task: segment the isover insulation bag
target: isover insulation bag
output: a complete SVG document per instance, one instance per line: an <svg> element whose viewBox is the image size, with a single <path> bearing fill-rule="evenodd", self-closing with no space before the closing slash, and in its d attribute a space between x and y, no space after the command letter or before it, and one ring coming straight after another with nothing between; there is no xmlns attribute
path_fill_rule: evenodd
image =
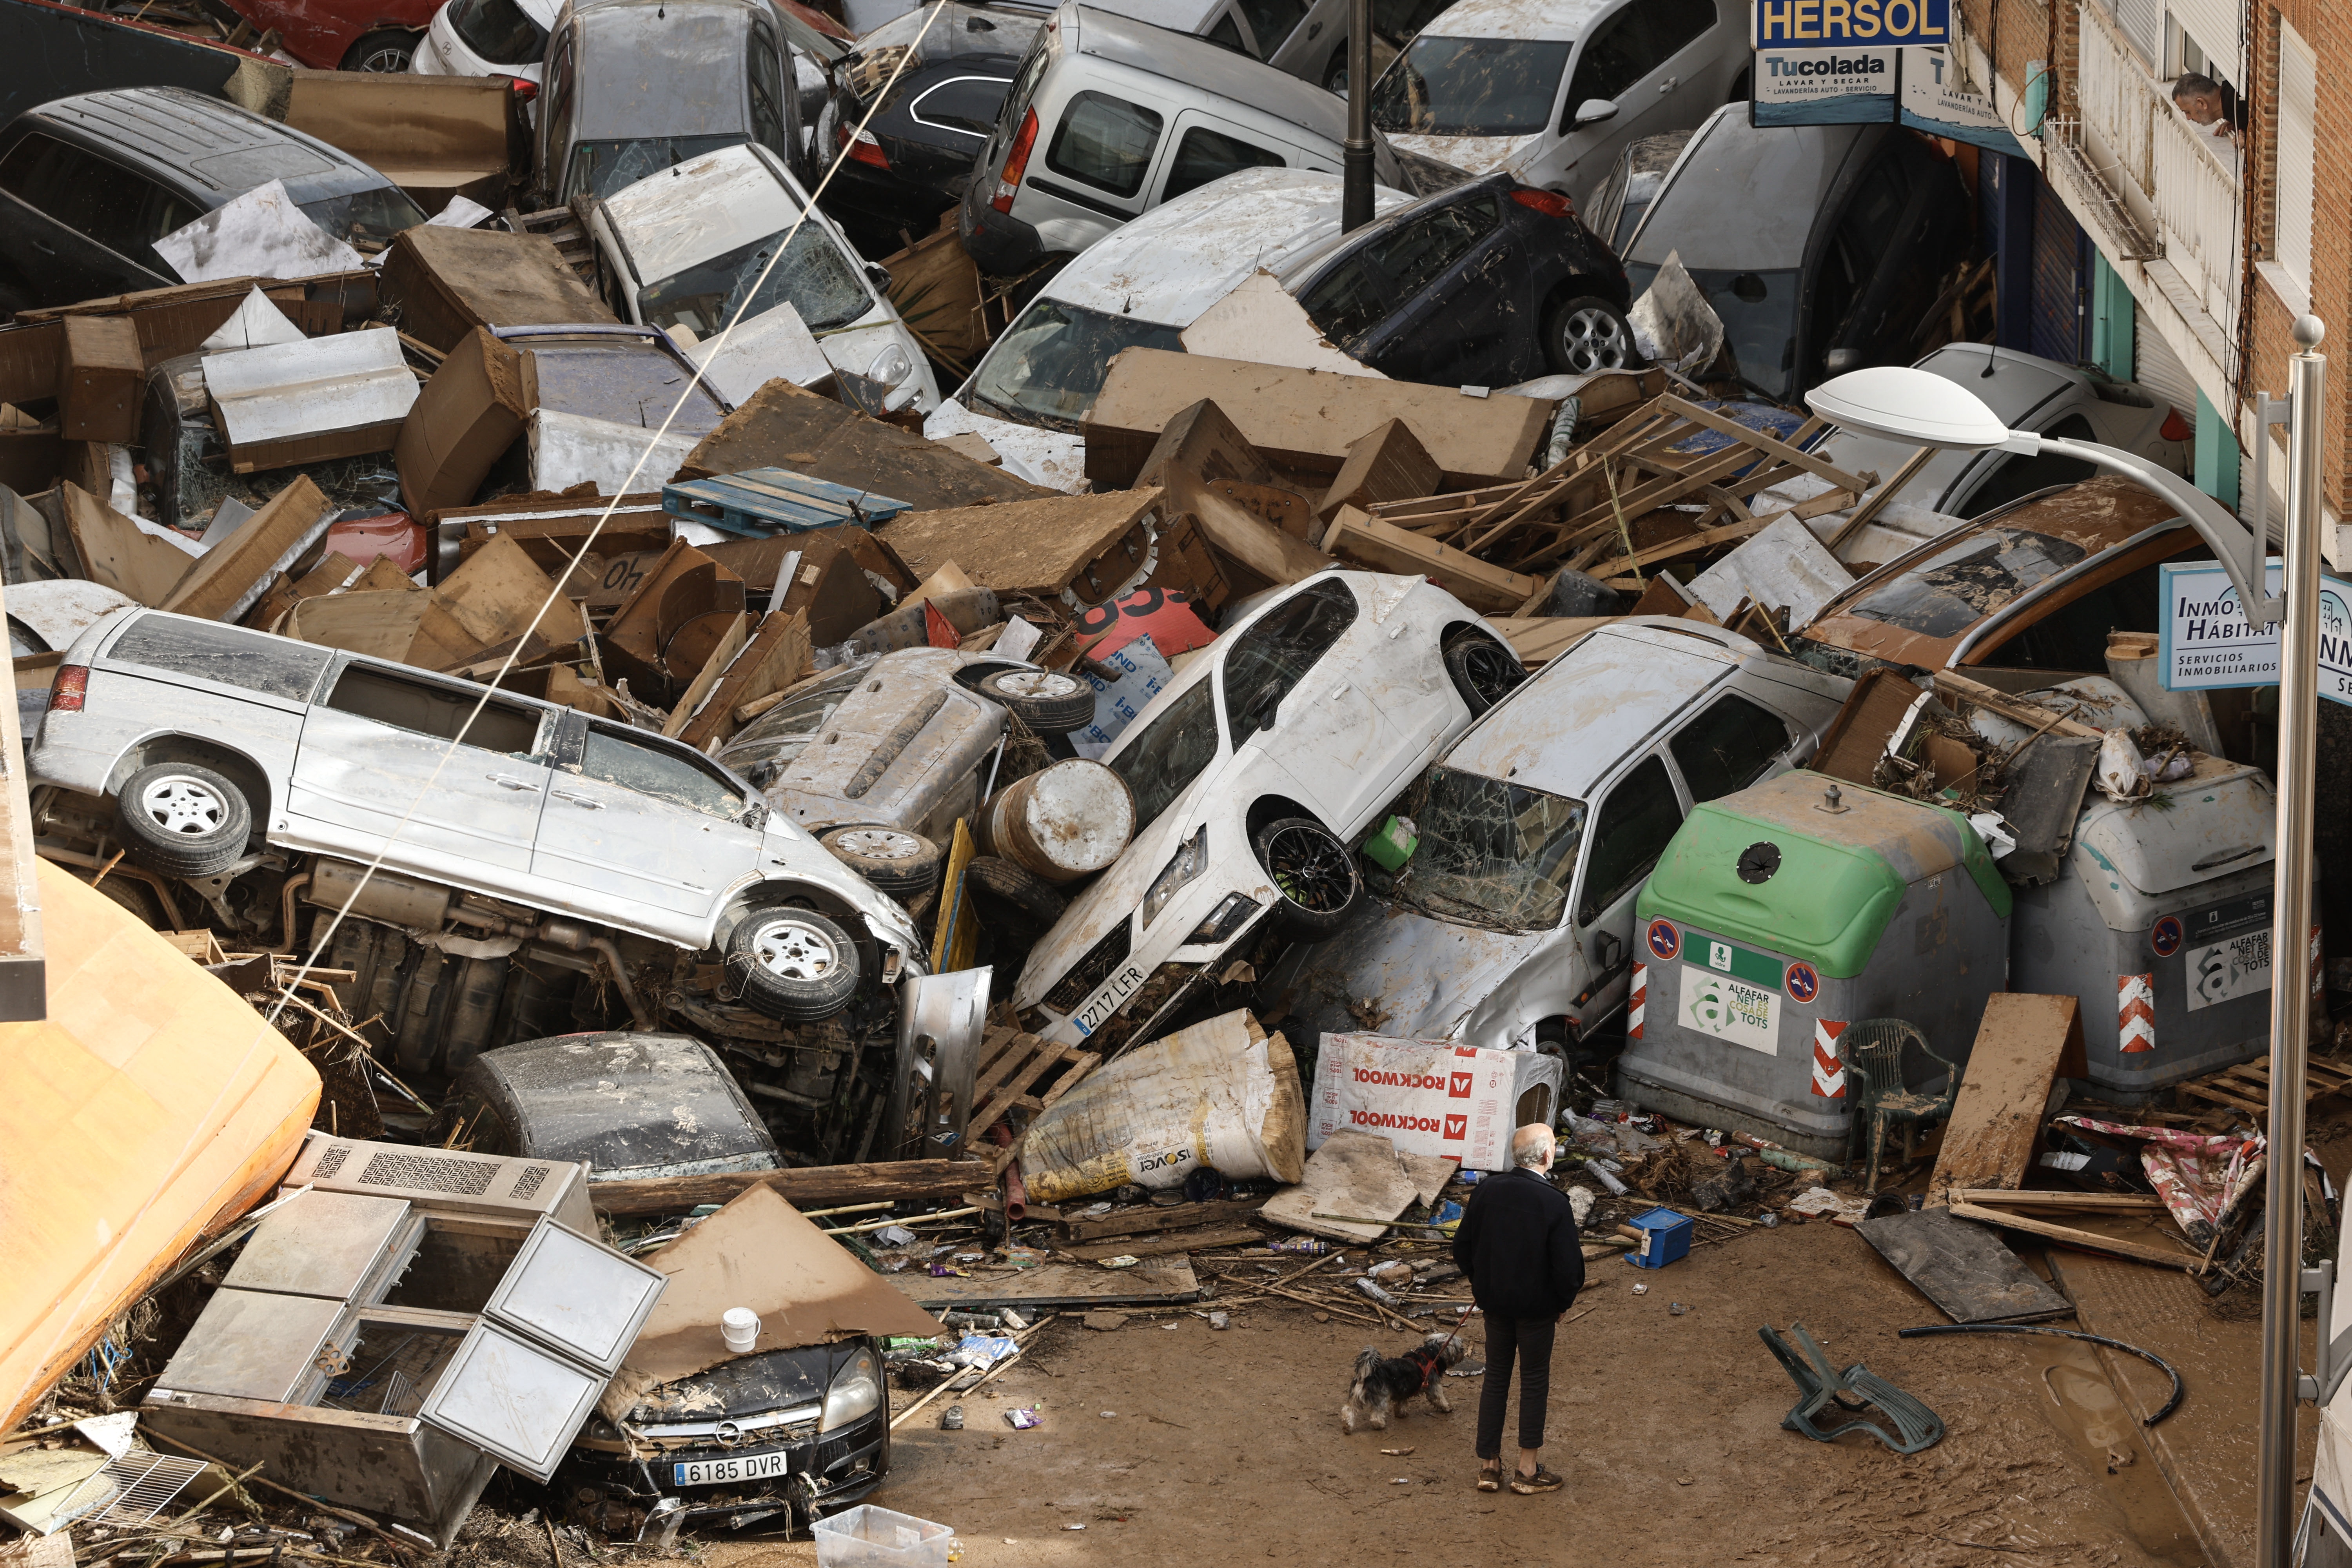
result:
<svg viewBox="0 0 2352 1568"><path fill-rule="evenodd" d="M1465 1169L1497 1172L1509 1166L1509 1142L1517 1125L1553 1121L1564 1075L1560 1058L1535 1051L1481 1049L1444 1042L1349 1033L1323 1035L1307 1135L1307 1148L1317 1149L1336 1131L1351 1130L1385 1136L1402 1152L1455 1160Z"/></svg>
<svg viewBox="0 0 2352 1568"><path fill-rule="evenodd" d="M1129 1052L1097 1072L1031 1124L1024 1148L1021 1168L1029 1198L1049 1204L1134 1184L1155 1190L1180 1186L1193 1170L1209 1166L1228 1178L1271 1177L1285 1184L1298 1182L1304 1170L1304 1102L1291 1050L1280 1034L1268 1037L1246 1010L1226 1014Z"/></svg>

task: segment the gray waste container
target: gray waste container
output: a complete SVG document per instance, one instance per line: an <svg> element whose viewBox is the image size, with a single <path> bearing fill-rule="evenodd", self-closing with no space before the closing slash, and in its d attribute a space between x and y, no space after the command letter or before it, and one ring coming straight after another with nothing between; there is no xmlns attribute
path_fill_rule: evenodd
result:
<svg viewBox="0 0 2352 1568"><path fill-rule="evenodd" d="M1627 1048L1620 1058L1621 1094L1635 1103L1696 1124L1748 1131L1820 1158L1843 1160L1852 1120L1836 1040L1849 1022L1895 1016L1916 1025L1939 1056L1964 1062L1990 994L2005 988L2011 895L1977 832L1958 813L1846 783L1796 771L1696 808L1678 831L1637 901L1636 968Z"/></svg>
<svg viewBox="0 0 2352 1568"><path fill-rule="evenodd" d="M2218 757L2200 755L2189 777L2158 786L2158 800L2119 805L2092 791L2078 821L2069 855L2055 881L2018 891L2010 972L2016 991L2078 996L2091 1094L2111 1103L2136 1106L2167 1085L2266 1054L2268 1049L2273 877L2274 795L2263 772Z"/></svg>

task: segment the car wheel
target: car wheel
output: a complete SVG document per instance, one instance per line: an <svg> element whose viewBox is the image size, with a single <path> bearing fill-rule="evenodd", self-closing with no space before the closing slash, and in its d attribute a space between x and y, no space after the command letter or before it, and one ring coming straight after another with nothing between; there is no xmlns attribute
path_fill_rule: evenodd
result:
<svg viewBox="0 0 2352 1568"><path fill-rule="evenodd" d="M1360 875L1346 845L1319 823L1302 816L1271 821L1253 835L1252 847L1279 895L1273 920L1279 932L1296 941L1319 941L1337 933L1355 905L1363 889Z"/></svg>
<svg viewBox="0 0 2352 1568"><path fill-rule="evenodd" d="M1450 679L1473 718L1483 715L1528 678L1519 659L1507 648L1484 635L1473 633L1456 636L1443 646L1442 658Z"/></svg>
<svg viewBox="0 0 2352 1568"><path fill-rule="evenodd" d="M905 904L932 890L941 871L942 850L925 836L885 826L869 824L836 826L819 835L820 845L879 891Z"/></svg>
<svg viewBox="0 0 2352 1568"><path fill-rule="evenodd" d="M860 981L858 952L849 934L837 922L809 910L790 905L751 910L740 920L728 941L726 968L740 985L743 1000L761 1014L788 1024L818 1023L840 1012L856 993Z"/></svg>
<svg viewBox="0 0 2352 1568"><path fill-rule="evenodd" d="M134 773L117 795L117 816L120 832L133 858L151 869L179 877L202 878L221 874L242 856L252 827L251 808L239 788L218 772L191 764L167 762Z"/></svg>
<svg viewBox="0 0 2352 1568"><path fill-rule="evenodd" d="M1545 323L1544 353L1555 373L1578 374L1634 367L1642 361L1625 316L1606 300L1593 295L1572 298L1555 307Z"/></svg>
<svg viewBox="0 0 2352 1568"><path fill-rule="evenodd" d="M347 50L341 68L347 71L394 74L409 72L420 35L399 29L383 29L364 35Z"/></svg>
<svg viewBox="0 0 2352 1568"><path fill-rule="evenodd" d="M1327 90L1343 97L1347 96L1349 79L1349 51L1344 42L1332 55L1327 66L1322 85Z"/></svg>
<svg viewBox="0 0 2352 1568"><path fill-rule="evenodd" d="M1061 918L1067 907L1066 899L1052 884L1009 860L998 857L980 856L970 861L966 877L988 893L1013 905L1048 930Z"/></svg>
<svg viewBox="0 0 2352 1568"><path fill-rule="evenodd" d="M1011 668L989 672L975 683L978 691L1004 707L1039 736L1068 733L1086 728L1094 719L1096 695L1090 685L1079 678L1058 671L1027 668Z"/></svg>

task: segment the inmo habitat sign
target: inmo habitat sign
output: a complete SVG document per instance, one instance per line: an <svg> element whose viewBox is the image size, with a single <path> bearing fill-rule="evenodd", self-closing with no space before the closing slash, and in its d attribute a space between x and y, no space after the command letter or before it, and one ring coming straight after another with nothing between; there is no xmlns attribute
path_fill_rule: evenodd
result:
<svg viewBox="0 0 2352 1568"><path fill-rule="evenodd" d="M2168 690L2218 689L2276 685L2280 678L2279 626L2274 623L2250 626L2224 568L2214 563L2166 563L2161 568L2160 677ZM2352 706L2352 584L2322 574L2319 605L2319 695ZM2265 593L2276 596L2283 587L2283 565L2274 560L2268 565Z"/></svg>

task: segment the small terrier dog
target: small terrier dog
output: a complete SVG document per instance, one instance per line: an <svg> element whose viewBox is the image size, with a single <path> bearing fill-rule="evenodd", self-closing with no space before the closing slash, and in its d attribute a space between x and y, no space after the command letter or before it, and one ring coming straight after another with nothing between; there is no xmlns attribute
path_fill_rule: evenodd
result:
<svg viewBox="0 0 2352 1568"><path fill-rule="evenodd" d="M1375 1347L1366 1346L1355 1362L1353 1381L1340 1413L1343 1431L1352 1434L1365 1419L1374 1430L1385 1430L1391 1411L1402 1416L1405 1404L1418 1394L1438 1412L1450 1413L1452 1407L1442 1384L1445 1371L1462 1362L1467 1351L1457 1334L1432 1333L1415 1349L1400 1357L1384 1358Z"/></svg>

